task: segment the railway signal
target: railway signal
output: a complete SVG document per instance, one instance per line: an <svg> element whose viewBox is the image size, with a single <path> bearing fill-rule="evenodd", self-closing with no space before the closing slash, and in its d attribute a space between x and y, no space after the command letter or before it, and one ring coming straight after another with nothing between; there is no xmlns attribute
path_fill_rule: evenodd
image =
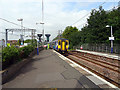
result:
<svg viewBox="0 0 120 90"><path fill-rule="evenodd" d="M45 35L47 38L47 42L49 42L49 37L52 35L48 34L45 34Z"/></svg>

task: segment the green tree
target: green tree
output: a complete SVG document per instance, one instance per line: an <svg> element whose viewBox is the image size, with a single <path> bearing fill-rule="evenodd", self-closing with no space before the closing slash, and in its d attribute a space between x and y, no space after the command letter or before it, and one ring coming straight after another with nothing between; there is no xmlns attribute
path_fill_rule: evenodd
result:
<svg viewBox="0 0 120 90"><path fill-rule="evenodd" d="M120 43L120 8L116 9L114 9L111 11L106 11L103 9L101 8L103 7L99 7L99 10L92 10L90 17L87 19L88 23L88 25L87 25L81 29L81 42L84 43L106 43L110 44L110 42L108 38L109 36L110 38L111 34L110 28L106 28L106 25L109 25L113 27L113 34L115 38L114 43Z"/></svg>
<svg viewBox="0 0 120 90"><path fill-rule="evenodd" d="M98 11L96 10L92 10L90 18L88 20L88 26L86 30L87 30L87 43L105 43L108 38L110 33L107 31L106 26L108 22L107 21L107 16L108 16L105 10L101 8L103 7L100 6Z"/></svg>
<svg viewBox="0 0 120 90"><path fill-rule="evenodd" d="M120 8L116 9L112 9L114 10L108 12L108 25L112 26L113 30L113 35L115 38L114 42L117 43L119 43L120 45ZM108 28L108 29L110 33L110 28Z"/></svg>
<svg viewBox="0 0 120 90"><path fill-rule="evenodd" d="M91 14L87 20L88 23L80 30L82 31L77 31L79 30L75 27L69 26L68 25L65 29L62 35L65 38L70 40L70 46L72 47L77 45L86 44L84 43L93 44L105 43L110 44L110 42L108 38L109 36L110 38L111 34L110 28L106 28L106 25L109 25L113 27L113 35L115 38L114 43L119 44L120 44L120 8L114 9L110 11L105 11L102 7L101 5L99 8L99 10L95 10L95 9L91 11Z"/></svg>
<svg viewBox="0 0 120 90"><path fill-rule="evenodd" d="M62 35L63 35L64 38L69 39L71 35L72 34L79 31L78 30L76 27L68 26L67 26L64 31Z"/></svg>
<svg viewBox="0 0 120 90"><path fill-rule="evenodd" d="M70 37L69 38L70 44L70 48L73 48L73 46L79 45L81 41L81 37L82 39L81 35L81 31L77 31L79 32L72 33Z"/></svg>

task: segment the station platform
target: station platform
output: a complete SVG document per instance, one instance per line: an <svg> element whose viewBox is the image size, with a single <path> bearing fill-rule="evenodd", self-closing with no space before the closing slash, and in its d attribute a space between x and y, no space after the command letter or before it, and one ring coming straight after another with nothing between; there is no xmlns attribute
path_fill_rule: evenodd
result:
<svg viewBox="0 0 120 90"><path fill-rule="evenodd" d="M98 80L92 77L87 73L82 70L81 71L81 72L79 71L80 69L79 67L78 70L73 67L68 63L59 57L59 55L52 50L44 50L40 52L39 55L36 55L34 56L32 61L30 62L25 66L14 76L7 83L3 84L3 88L95 88L100 89L100 87L94 83L94 81ZM97 81L100 86L101 82L99 80ZM92 78L93 80L93 81L91 80Z"/></svg>
<svg viewBox="0 0 120 90"><path fill-rule="evenodd" d="M115 54L111 54L99 52L90 51L84 50L76 49L76 51L85 52L86 53L90 53L96 55L102 56L115 59L120 59L120 55L118 54L119 55Z"/></svg>

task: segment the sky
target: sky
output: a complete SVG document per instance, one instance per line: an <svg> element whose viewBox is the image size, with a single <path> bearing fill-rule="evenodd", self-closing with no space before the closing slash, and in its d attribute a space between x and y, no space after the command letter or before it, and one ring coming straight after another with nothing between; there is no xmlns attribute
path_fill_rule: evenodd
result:
<svg viewBox="0 0 120 90"><path fill-rule="evenodd" d="M44 2L44 28L45 34L51 34L50 41L58 35L58 30L60 30L64 31L65 27L72 25L72 26L76 26L79 30L84 26L87 21L87 18L89 18L90 13L92 9L98 9L99 5L103 4L103 9L108 10L112 9L113 7L118 5L118 1L120 0L43 0ZM21 24L19 20L18 22L17 19L22 18L23 20L23 26L27 27L28 28L35 29L37 30L36 34L41 33L42 33L42 25L40 24L35 24L42 22L42 0L0 0L0 18L2 18L10 21L20 25ZM0 32L5 32L5 29L10 28L22 28L19 26L17 26L10 23L4 21L0 19ZM11 40L18 40L20 37L21 32L9 32L8 39ZM0 33L0 39L5 39L5 35L4 33ZM30 35L30 32L25 32L25 36ZM28 37L24 37L24 39L28 39ZM74 23L79 20L81 20L77 23ZM83 16L87 15L86 16L86 17Z"/></svg>

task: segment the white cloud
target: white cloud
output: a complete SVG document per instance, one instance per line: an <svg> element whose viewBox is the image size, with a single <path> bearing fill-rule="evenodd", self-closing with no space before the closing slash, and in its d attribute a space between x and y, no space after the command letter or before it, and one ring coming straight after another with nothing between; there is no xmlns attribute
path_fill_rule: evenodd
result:
<svg viewBox="0 0 120 90"><path fill-rule="evenodd" d="M82 0L44 0L44 18L45 26L44 24L45 32L46 33L50 33L51 35L51 39L52 39L58 34L58 30L64 30L66 26L71 25L76 21L81 18L89 12L90 11L85 10L81 10L75 9L78 7L83 6L87 7L89 4L90 3L84 4L79 3L84 1ZM41 1L43 0L1 0L0 6L0 10L2 13L2 15L0 15L1 18L4 18L10 21L12 21L18 24L20 24L21 23L16 20L19 18L23 18L23 25L30 28L36 28L38 33L42 33L42 26L40 25L36 25L36 22L41 22ZM68 10L70 9L68 8L67 7L68 11L65 11L66 7L65 1L66 2L77 2L76 6L75 7L71 6L72 10ZM19 28L21 27L17 26L4 22L3 23L3 32L5 28ZM88 16L87 17L83 19L79 22L74 25L79 27L78 28L82 27L78 25L81 25L86 22L86 19ZM84 2L97 2L98 0L87 0ZM20 38L16 36L15 38L11 35L10 39L17 39ZM106 1L104 0L99 0L100 1ZM111 0L107 0L109 1Z"/></svg>
<svg viewBox="0 0 120 90"><path fill-rule="evenodd" d="M0 18L1 17L14 22L18 24L20 24L21 23L16 20L19 18L23 18L23 25L30 28L36 28L38 33L42 33L42 26L40 25L36 25L36 22L41 22L41 0L29 0L27 3L28 0L4 0L1 5L0 7L4 8L2 9L3 13L2 17L0 14ZM64 2L46 2L49 0L45 0L44 11L44 18L45 26L44 24L45 33L50 33L51 35L51 40L58 34L58 30L64 30L66 26L70 25L85 14L88 12L85 10L79 11L73 10L69 12L64 11L65 6ZM2 29L9 28L19 28L21 27L17 26L4 22L3 21L4 28ZM13 39L13 38L12 34L9 38L9 39ZM36 3L36 1L38 1L40 2L38 2ZM16 39L15 37L14 39Z"/></svg>

